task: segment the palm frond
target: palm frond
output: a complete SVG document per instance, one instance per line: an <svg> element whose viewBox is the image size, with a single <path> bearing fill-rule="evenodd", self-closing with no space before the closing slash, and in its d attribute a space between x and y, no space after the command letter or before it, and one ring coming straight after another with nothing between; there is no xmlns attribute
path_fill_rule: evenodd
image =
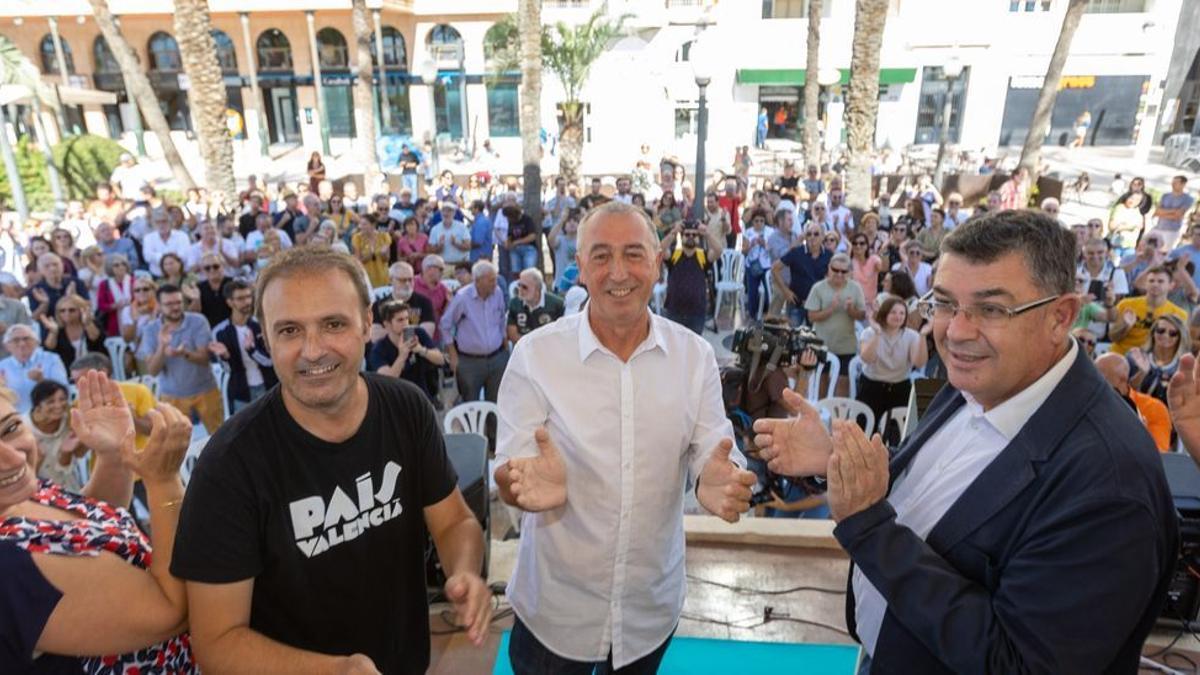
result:
<svg viewBox="0 0 1200 675"><path fill-rule="evenodd" d="M4 36L0 36L0 85L16 85L26 87L44 104L57 109L57 102L49 89L43 82L40 74L35 64L19 50L13 42Z"/></svg>

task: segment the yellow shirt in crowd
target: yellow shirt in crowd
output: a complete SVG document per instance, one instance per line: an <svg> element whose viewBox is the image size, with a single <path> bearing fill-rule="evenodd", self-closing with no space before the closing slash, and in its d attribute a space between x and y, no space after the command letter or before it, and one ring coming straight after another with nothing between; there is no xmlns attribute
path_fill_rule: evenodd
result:
<svg viewBox="0 0 1200 675"><path fill-rule="evenodd" d="M1125 311L1132 311L1137 317L1137 321L1129 329L1122 339L1113 343L1111 348L1112 352L1123 355L1133 348L1143 346L1149 337L1154 321L1158 318L1165 315L1176 315L1186 326L1188 321L1188 315L1186 311L1168 300L1166 300L1154 310L1153 315L1149 310L1146 296L1139 296L1121 300L1116 306L1115 311L1117 316L1121 316Z"/></svg>

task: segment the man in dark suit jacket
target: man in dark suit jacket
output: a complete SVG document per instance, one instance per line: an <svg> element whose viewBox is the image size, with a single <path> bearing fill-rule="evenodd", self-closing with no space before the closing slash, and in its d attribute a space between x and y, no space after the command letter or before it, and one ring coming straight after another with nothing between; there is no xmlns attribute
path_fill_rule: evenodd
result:
<svg viewBox="0 0 1200 675"><path fill-rule="evenodd" d="M790 475L826 475L835 535L853 561L847 612L848 626L865 647L862 673L1135 673L1142 644L1162 608L1179 547L1176 517L1155 445L1129 407L1123 404L1068 334L1081 300L1072 290L1073 242L1070 232L1034 211L1010 211L987 216L957 228L946 238L933 292L922 303L951 382L935 399L914 434L890 458L877 436L870 442L855 424L836 422L831 440L813 409L796 396L788 397L801 413L796 419L759 421L757 441L772 469Z"/></svg>
<svg viewBox="0 0 1200 675"><path fill-rule="evenodd" d="M264 339L260 325L253 317L253 291L247 282L234 278L224 286L224 296L231 310L230 318L218 324L213 330L214 343L210 347L210 351L226 362L230 375L227 393L231 412L235 413L273 387L277 382L272 360Z"/></svg>

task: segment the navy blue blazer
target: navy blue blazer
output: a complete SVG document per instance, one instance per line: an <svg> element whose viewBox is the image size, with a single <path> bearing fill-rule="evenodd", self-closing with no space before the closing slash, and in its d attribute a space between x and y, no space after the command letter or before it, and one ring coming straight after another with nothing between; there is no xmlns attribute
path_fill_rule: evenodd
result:
<svg viewBox="0 0 1200 675"><path fill-rule="evenodd" d="M246 373L246 367L241 356L240 343L236 329L228 319L218 324L213 331L215 340L224 345L230 356L227 362L230 369L230 380L228 388L229 404L232 407L234 401L248 402L250 398L250 389ZM254 348L248 352L250 356L257 364L264 381L264 388L270 390L277 382L272 360L262 334L262 330L256 319L250 318L247 323L254 337Z"/></svg>
<svg viewBox="0 0 1200 675"><path fill-rule="evenodd" d="M833 534L888 603L871 665L871 673L1082 673L1137 673L1141 647L1162 608L1179 547L1177 518L1158 452L1148 432L1081 351L1064 378L1010 443L951 507L925 540L897 522L894 508L885 500L840 522ZM915 432L896 452L889 465L893 483L925 443L965 402L961 394L949 384L936 396ZM854 633L854 594L848 592L847 624Z"/></svg>

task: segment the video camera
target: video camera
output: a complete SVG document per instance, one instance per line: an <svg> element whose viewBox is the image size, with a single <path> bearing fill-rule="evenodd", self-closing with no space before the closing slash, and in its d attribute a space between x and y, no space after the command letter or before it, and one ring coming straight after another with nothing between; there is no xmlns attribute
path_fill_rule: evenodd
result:
<svg viewBox="0 0 1200 675"><path fill-rule="evenodd" d="M804 350L813 350L816 354L818 363L825 362L827 355L827 349L822 341L810 327L791 327L785 323L764 322L763 325L740 329L734 332L731 350L736 356L738 365L749 373L753 374L765 357L769 369L797 365Z"/></svg>

